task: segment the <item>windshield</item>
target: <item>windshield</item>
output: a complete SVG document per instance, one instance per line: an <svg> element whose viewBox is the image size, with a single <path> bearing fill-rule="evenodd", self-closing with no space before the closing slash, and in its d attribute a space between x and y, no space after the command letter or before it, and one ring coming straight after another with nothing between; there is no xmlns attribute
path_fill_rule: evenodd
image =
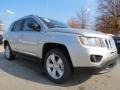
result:
<svg viewBox="0 0 120 90"><path fill-rule="evenodd" d="M67 28L69 27L65 24L61 22L54 20L46 18L40 17L41 20L46 24L48 28Z"/></svg>

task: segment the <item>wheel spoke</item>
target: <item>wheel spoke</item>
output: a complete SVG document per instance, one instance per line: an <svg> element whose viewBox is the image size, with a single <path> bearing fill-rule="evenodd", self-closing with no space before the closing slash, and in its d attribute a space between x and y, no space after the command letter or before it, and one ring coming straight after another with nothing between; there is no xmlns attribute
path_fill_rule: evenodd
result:
<svg viewBox="0 0 120 90"><path fill-rule="evenodd" d="M53 63L57 62L55 60L55 57L54 52L50 57L50 58Z"/></svg>
<svg viewBox="0 0 120 90"><path fill-rule="evenodd" d="M57 62L58 65L61 65L63 63L61 59L59 58Z"/></svg>
<svg viewBox="0 0 120 90"><path fill-rule="evenodd" d="M54 78L57 78L56 71L58 70L54 69L53 68L52 74Z"/></svg>
<svg viewBox="0 0 120 90"><path fill-rule="evenodd" d="M57 71L59 75L60 78L63 74L63 72L60 68L58 69L57 70Z"/></svg>
<svg viewBox="0 0 120 90"><path fill-rule="evenodd" d="M48 65L47 63L47 67L52 68L54 67L54 65L49 63Z"/></svg>

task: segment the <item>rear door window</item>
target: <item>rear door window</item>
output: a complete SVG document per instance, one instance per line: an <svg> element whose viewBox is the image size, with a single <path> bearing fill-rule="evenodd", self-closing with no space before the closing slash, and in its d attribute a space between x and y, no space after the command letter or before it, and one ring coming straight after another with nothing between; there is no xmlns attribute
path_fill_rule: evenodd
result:
<svg viewBox="0 0 120 90"><path fill-rule="evenodd" d="M24 20L20 20L14 23L12 31L22 31L23 30L23 26Z"/></svg>

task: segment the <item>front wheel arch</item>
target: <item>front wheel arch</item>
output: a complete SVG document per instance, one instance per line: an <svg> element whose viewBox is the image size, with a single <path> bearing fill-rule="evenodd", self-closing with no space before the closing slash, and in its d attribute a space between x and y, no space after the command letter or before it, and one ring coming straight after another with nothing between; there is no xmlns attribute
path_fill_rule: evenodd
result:
<svg viewBox="0 0 120 90"><path fill-rule="evenodd" d="M68 58L68 62L69 62L72 68L73 68L73 64L68 50L66 46L62 44L54 43L45 43L43 47L42 54L42 59L44 60L45 54L49 51L53 49L60 49L58 50L62 51L63 54ZM44 62L45 61L43 61L43 62Z"/></svg>

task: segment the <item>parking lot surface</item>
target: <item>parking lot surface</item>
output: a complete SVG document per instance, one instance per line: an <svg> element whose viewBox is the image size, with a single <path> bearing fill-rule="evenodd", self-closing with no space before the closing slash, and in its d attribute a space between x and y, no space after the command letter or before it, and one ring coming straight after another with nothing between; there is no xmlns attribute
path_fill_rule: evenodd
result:
<svg viewBox="0 0 120 90"><path fill-rule="evenodd" d="M101 74L95 74L88 72L90 71L85 71L80 69L76 69L75 72L69 81L63 84L55 84L47 79L45 74L42 71L39 63L36 62L20 56L17 57L15 61L9 61L5 60L4 56L4 52L3 47L4 46L0 45L0 90L120 90L120 66L119 61L120 61L118 57L118 63L116 67L111 71L107 73Z"/></svg>

